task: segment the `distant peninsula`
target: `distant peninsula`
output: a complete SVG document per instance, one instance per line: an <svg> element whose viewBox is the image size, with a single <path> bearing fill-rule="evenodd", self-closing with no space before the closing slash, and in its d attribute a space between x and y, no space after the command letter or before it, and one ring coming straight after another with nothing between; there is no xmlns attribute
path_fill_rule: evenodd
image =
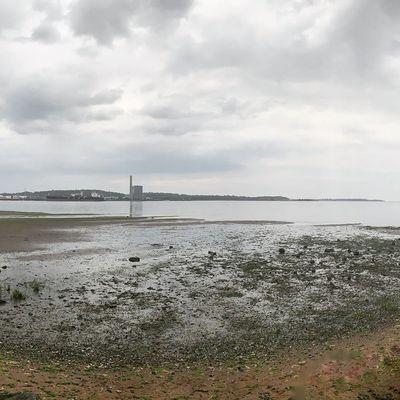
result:
<svg viewBox="0 0 400 400"><path fill-rule="evenodd" d="M325 198L315 199L303 198L293 199L283 196L253 196L231 195L203 195L183 194L159 192L143 192L142 201L289 201L305 202L320 201L345 201L382 202L385 200L357 198ZM37 191L28 191L13 193L0 193L0 200L15 200L46 201L50 199L66 199L80 201L84 199L88 199L108 201L129 201L129 195L124 193L92 189L77 189L75 190L59 190Z"/></svg>

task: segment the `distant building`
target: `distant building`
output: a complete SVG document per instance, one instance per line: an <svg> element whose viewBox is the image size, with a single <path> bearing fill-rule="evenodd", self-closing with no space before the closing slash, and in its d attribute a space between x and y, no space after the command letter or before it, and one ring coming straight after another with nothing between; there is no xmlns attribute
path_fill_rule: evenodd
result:
<svg viewBox="0 0 400 400"><path fill-rule="evenodd" d="M136 201L143 201L143 186L139 185L135 185L134 187L133 185L133 200Z"/></svg>

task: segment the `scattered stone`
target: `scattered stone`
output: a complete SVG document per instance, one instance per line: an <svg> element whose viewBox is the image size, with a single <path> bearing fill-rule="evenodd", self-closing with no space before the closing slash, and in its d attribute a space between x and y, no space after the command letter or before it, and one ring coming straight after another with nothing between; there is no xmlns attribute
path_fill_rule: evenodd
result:
<svg viewBox="0 0 400 400"><path fill-rule="evenodd" d="M334 249L332 248L326 248L325 251L325 253L333 253L334 251Z"/></svg>
<svg viewBox="0 0 400 400"><path fill-rule="evenodd" d="M4 270L8 268L6 265L3 265L2 268Z"/></svg>
<svg viewBox="0 0 400 400"><path fill-rule="evenodd" d="M8 302L4 301L6 300L0 299L0 306L2 306L6 304Z"/></svg>
<svg viewBox="0 0 400 400"><path fill-rule="evenodd" d="M138 257L131 257L130 256L129 261L134 263L139 262L140 262L140 258Z"/></svg>
<svg viewBox="0 0 400 400"><path fill-rule="evenodd" d="M174 248L171 244L169 247L169 249L173 249Z"/></svg>
<svg viewBox="0 0 400 400"><path fill-rule="evenodd" d="M211 257L213 257L217 255L218 254L214 251L208 251L208 255Z"/></svg>
<svg viewBox="0 0 400 400"><path fill-rule="evenodd" d="M285 254L285 249L283 248L279 248L279 254Z"/></svg>

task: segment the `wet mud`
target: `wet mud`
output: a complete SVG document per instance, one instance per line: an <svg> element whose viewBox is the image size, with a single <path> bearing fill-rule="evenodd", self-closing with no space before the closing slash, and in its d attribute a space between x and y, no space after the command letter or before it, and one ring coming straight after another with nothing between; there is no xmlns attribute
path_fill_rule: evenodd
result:
<svg viewBox="0 0 400 400"><path fill-rule="evenodd" d="M54 225L42 235L50 240L40 240L40 246L17 246L8 250L2 249L0 256L0 346L5 351L41 359L96 361L104 365L120 365L171 364L185 362L225 362L229 360L252 359L297 347L311 348L315 344L357 333L375 330L394 323L400 314L400 234L357 226L308 226L277 224L165 224L145 225L114 223L71 226ZM24 234L29 242L35 243L35 230L28 227ZM130 263L129 257L140 257L140 262ZM56 240L51 241L53 229Z"/></svg>

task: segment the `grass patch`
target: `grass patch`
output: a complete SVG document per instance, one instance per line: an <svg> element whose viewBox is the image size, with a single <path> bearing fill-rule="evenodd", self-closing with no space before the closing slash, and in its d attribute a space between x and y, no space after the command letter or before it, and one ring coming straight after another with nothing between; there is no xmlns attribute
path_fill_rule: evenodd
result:
<svg viewBox="0 0 400 400"><path fill-rule="evenodd" d="M39 294L42 288L43 288L43 284L40 283L36 280L29 282L28 285L35 294Z"/></svg>
<svg viewBox="0 0 400 400"><path fill-rule="evenodd" d="M11 298L12 300L17 302L26 300L26 298L25 294L20 291L21 290L15 289L14 289L11 294Z"/></svg>

